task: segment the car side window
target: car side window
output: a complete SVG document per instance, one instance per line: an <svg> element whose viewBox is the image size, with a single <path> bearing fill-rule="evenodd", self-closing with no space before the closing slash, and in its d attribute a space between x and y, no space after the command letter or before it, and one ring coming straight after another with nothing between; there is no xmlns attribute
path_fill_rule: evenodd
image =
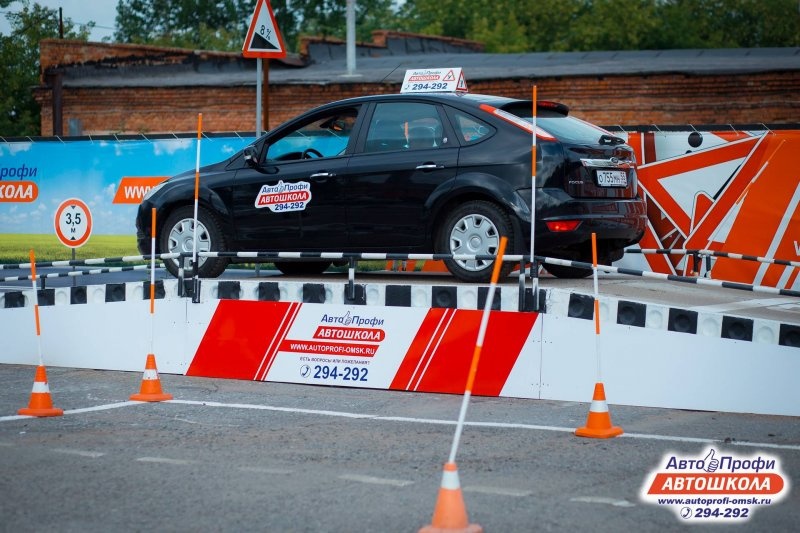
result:
<svg viewBox="0 0 800 533"><path fill-rule="evenodd" d="M410 102L401 103L378 103L370 122L364 151L368 153L397 150L418 150L438 148L446 144L448 139L444 136L444 129L436 107L430 104Z"/></svg>
<svg viewBox="0 0 800 533"><path fill-rule="evenodd" d="M494 128L482 121L470 115L457 111L454 112L455 122L455 127L458 135L465 144L474 144L493 132Z"/></svg>
<svg viewBox="0 0 800 533"><path fill-rule="evenodd" d="M280 138L270 142L265 157L268 162L299 160L304 159L333 157L343 154L347 146L356 121L358 108L349 108L344 110L339 109L332 113L303 124L286 133Z"/></svg>

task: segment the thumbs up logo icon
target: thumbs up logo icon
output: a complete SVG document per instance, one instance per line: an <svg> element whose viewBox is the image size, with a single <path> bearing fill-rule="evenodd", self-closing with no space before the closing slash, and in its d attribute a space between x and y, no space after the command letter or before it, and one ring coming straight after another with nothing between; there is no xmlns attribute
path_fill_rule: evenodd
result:
<svg viewBox="0 0 800 533"><path fill-rule="evenodd" d="M704 460L705 467L705 471L710 473L716 471L719 466L719 460L715 458L715 452L712 447L707 455Z"/></svg>

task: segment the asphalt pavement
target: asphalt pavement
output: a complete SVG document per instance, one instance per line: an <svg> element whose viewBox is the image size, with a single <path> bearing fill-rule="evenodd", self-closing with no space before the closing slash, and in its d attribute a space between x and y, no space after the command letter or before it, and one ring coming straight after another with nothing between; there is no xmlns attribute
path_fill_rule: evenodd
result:
<svg viewBox="0 0 800 533"><path fill-rule="evenodd" d="M130 394L138 392L143 374L48 367L49 388L54 405L65 410L65 415L53 418L18 417L17 410L28 405L35 371L34 367L0 364L0 532L51 531L82 532L133 531L412 532L430 524L463 397L458 396L160 375L163 389L174 396L173 401L149 404L128 401ZM461 488L470 521L491 532L574 531L795 531L800 518L800 476L800 418L614 406L614 390L606 390L612 421L626 432L613 439L580 438L572 432L587 423L588 404L523 399L472 397L456 460ZM707 457L709 447L719 458L774 458L790 488L781 501L749 509L748 518L713 525L703 518L683 519L672 509L643 501L641 494L651 472L664 467L669 456L684 460Z"/></svg>

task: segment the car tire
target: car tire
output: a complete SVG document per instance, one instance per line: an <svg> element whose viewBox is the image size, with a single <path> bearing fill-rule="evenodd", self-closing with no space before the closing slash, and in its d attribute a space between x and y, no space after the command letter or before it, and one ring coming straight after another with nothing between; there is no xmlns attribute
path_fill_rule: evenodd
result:
<svg viewBox="0 0 800 533"><path fill-rule="evenodd" d="M546 263L542 263L542 265L549 273L558 278L565 279L580 279L588 277L593 273L592 269L552 264Z"/></svg>
<svg viewBox="0 0 800 533"><path fill-rule="evenodd" d="M500 236L507 236L507 251L514 250L515 238L509 216L502 208L491 202L478 200L464 203L446 214L435 245L436 252L445 254L494 255L499 251ZM495 260L468 260L448 258L444 260L446 267L457 279L468 282L490 282ZM505 261L500 271L500 278L507 277L516 264Z"/></svg>
<svg viewBox="0 0 800 533"><path fill-rule="evenodd" d="M284 275L299 275L301 276L316 275L322 274L332 263L328 261L277 261L273 263L277 269Z"/></svg>
<svg viewBox="0 0 800 533"><path fill-rule="evenodd" d="M192 252L194 244L194 206L182 206L172 212L167 218L162 228L160 238L160 249L163 253ZM197 240L197 251L216 251L221 252L228 251L218 217L208 210L202 207L198 207L197 218L197 226L199 230ZM198 275L203 278L215 278L222 274L229 263L229 258L212 258L198 257L199 268ZM167 270L174 276L178 277L179 265L179 259L168 259L163 262ZM183 258L184 266L184 274L188 276L193 275L191 268L191 257Z"/></svg>

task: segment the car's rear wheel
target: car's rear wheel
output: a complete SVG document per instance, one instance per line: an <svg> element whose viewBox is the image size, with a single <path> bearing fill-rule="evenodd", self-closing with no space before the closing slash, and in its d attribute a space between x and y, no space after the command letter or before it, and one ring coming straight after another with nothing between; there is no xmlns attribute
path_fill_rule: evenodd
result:
<svg viewBox="0 0 800 533"><path fill-rule="evenodd" d="M172 212L168 217L162 229L160 237L160 250L164 253L193 253L195 231L197 235L197 252L216 251L227 251L226 244L218 218L212 213L203 207L198 207L197 223L195 226L193 206L183 206ZM198 275L204 278L218 277L225 269L230 261L226 258L214 258L198 257L199 266ZM182 262L185 275L192 275L191 266L191 256L178 259L169 259L164 261L166 269L174 276L178 276L179 262Z"/></svg>
<svg viewBox="0 0 800 533"><path fill-rule="evenodd" d="M503 209L491 202L478 200L468 202L455 208L445 216L436 244L437 253L460 255L497 255L501 236L507 236L507 250L514 250L515 239L510 219ZM494 259L445 259L444 261L449 271L460 280L470 282L490 282L494 263ZM514 263L508 262L501 267L500 276L505 278L514 267Z"/></svg>
<svg viewBox="0 0 800 533"><path fill-rule="evenodd" d="M277 261L273 263L279 271L285 275L317 275L322 273L331 265L331 261Z"/></svg>

